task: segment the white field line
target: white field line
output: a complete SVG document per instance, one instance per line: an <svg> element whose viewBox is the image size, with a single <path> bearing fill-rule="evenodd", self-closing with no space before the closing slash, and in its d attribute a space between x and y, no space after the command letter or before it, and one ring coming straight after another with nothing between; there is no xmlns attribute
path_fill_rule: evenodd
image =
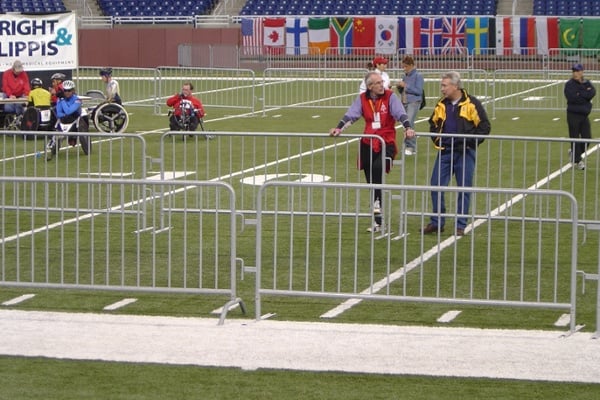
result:
<svg viewBox="0 0 600 400"><path fill-rule="evenodd" d="M10 306L15 305L35 297L35 294L24 294L14 298L6 301L1 304L4 306Z"/></svg>

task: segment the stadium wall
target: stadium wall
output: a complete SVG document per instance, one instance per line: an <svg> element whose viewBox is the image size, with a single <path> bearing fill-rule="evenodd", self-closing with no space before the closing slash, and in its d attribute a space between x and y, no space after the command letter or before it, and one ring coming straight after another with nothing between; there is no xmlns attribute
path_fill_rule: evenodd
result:
<svg viewBox="0 0 600 400"><path fill-rule="evenodd" d="M108 29L79 29L79 65L110 65L114 67L134 67L143 68L161 66L178 66L178 45L183 44L220 44L239 45L240 27L230 28L213 28L171 27L166 26L158 28L136 28L128 27Z"/></svg>

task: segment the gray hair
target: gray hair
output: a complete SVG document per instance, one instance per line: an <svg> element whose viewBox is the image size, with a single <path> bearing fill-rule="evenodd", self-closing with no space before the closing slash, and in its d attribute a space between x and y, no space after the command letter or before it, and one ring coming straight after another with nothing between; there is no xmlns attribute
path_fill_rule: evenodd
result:
<svg viewBox="0 0 600 400"><path fill-rule="evenodd" d="M367 87L371 84L373 83L373 76L378 77L376 78L381 78L381 74L379 72L373 71L369 71L366 75L364 79L364 81Z"/></svg>
<svg viewBox="0 0 600 400"><path fill-rule="evenodd" d="M447 79L451 82L450 83L458 87L459 89L462 88L461 78L459 72L455 71L449 71L441 75L442 80L443 79Z"/></svg>

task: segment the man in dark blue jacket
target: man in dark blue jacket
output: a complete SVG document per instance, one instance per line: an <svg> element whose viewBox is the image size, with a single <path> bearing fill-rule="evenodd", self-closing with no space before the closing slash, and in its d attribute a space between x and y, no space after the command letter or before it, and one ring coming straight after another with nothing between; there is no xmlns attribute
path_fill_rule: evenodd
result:
<svg viewBox="0 0 600 400"><path fill-rule="evenodd" d="M572 66L572 78L567 81L564 88L564 92L567 102L567 121L570 138L579 139L591 139L591 128L589 118L592 107L592 100L596 93L595 89L591 82L583 77L583 73L584 69L582 64L578 63ZM578 170L584 170L586 166L581 156L586 152L587 142L573 142L570 150L571 160Z"/></svg>
<svg viewBox="0 0 600 400"><path fill-rule="evenodd" d="M437 103L429 120L430 132L441 134L432 138L435 147L439 150L432 173L430 184L434 186L447 186L454 174L458 186L469 187L473 185L473 178L476 162L476 148L485 140L481 137L465 138L457 138L454 134L488 135L491 129L490 121L480 101L462 88L460 74L455 71L450 71L442 75L441 86L442 97ZM422 234L435 234L444 231L446 207L443 191L432 191L431 195L433 211L429 224L423 228ZM467 222L466 215L469 209L470 197L470 192L459 192L457 198L457 210L456 229L454 233L458 236L464 235Z"/></svg>

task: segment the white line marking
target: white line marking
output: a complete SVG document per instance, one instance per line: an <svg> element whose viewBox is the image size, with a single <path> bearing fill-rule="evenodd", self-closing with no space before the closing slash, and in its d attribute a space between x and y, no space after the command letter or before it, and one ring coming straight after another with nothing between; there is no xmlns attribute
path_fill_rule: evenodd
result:
<svg viewBox="0 0 600 400"><path fill-rule="evenodd" d="M187 177L188 175L192 175L196 173L194 172L180 171L165 171L164 175L164 179L167 180L172 180L183 177ZM153 175L146 178L148 180L161 180L161 174L156 174L158 175Z"/></svg>
<svg viewBox="0 0 600 400"><path fill-rule="evenodd" d="M92 177L92 176L105 177L127 177L135 175L132 173L121 172L117 173L116 172L112 172L104 173L100 172L98 173L86 173L85 175Z"/></svg>
<svg viewBox="0 0 600 400"><path fill-rule="evenodd" d="M4 306L8 306L15 305L35 297L35 294L25 294L4 302L1 304Z"/></svg>
<svg viewBox="0 0 600 400"><path fill-rule="evenodd" d="M103 310L108 311L110 311L118 309L135 302L138 300L135 298L126 298L124 299L104 307Z"/></svg>
<svg viewBox="0 0 600 400"><path fill-rule="evenodd" d="M562 314L559 318L554 324L554 326L560 327L564 327L569 325L571 318L570 319L570 314Z"/></svg>
<svg viewBox="0 0 600 400"><path fill-rule="evenodd" d="M437 320L437 322L444 323L448 323L453 321L462 311L453 310L445 313L440 317Z"/></svg>

